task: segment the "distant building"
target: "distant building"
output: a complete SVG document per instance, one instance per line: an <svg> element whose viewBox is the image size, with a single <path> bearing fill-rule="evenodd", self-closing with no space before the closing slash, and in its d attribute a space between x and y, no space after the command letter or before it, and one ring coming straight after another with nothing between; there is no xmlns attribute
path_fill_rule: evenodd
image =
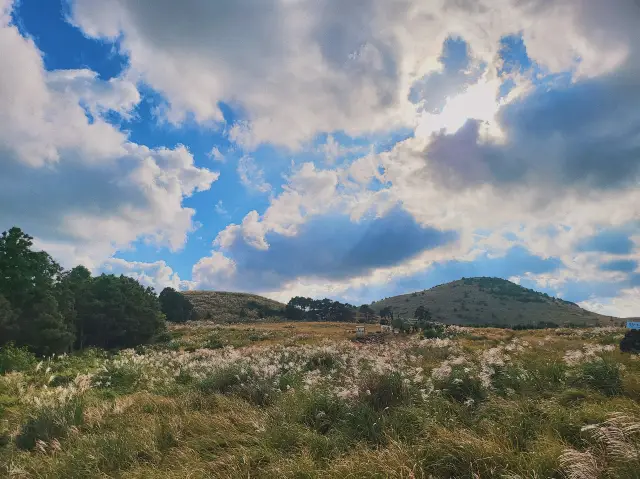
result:
<svg viewBox="0 0 640 479"><path fill-rule="evenodd" d="M392 331L392 327L389 325L385 324L381 324L381 332L386 333L391 333Z"/></svg>
<svg viewBox="0 0 640 479"><path fill-rule="evenodd" d="M357 326L356 329L356 337L359 338L365 337L366 333L365 327L363 326Z"/></svg>

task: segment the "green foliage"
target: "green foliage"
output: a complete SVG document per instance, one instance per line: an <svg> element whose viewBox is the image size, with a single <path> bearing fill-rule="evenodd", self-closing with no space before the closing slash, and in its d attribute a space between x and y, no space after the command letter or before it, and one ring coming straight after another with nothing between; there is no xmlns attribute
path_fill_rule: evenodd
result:
<svg viewBox="0 0 640 479"><path fill-rule="evenodd" d="M365 378L360 388L363 391L365 391L364 402L369 405L375 410L379 411L384 409L403 404L408 404L411 398L410 392L402 377L398 372L384 374L372 374Z"/></svg>
<svg viewBox="0 0 640 479"><path fill-rule="evenodd" d="M151 288L145 288L132 278L104 274L96 278L92 279L89 291L92 298L92 306L91 310L82 315L80 333L82 337L81 342L83 346L95 346L107 349L133 347L137 345L149 343L155 339L165 328L164 320L157 297Z"/></svg>
<svg viewBox="0 0 640 479"><path fill-rule="evenodd" d="M628 330L620 343L620 350L623 352L640 353L640 330Z"/></svg>
<svg viewBox="0 0 640 479"><path fill-rule="evenodd" d="M333 395L322 392L304 396L300 420L303 424L321 434L326 434L332 429L341 427L348 415L349 409L346 403Z"/></svg>
<svg viewBox="0 0 640 479"><path fill-rule="evenodd" d="M159 300L162 312L164 313L168 321L178 323L183 323L194 318L194 308L191 302L181 293L170 287L165 287L159 296Z"/></svg>
<svg viewBox="0 0 640 479"><path fill-rule="evenodd" d="M315 370L317 369L324 373L326 373L339 366L339 362L332 354L325 352L320 352L311 356L308 361L305 369L309 371Z"/></svg>
<svg viewBox="0 0 640 479"><path fill-rule="evenodd" d="M577 382L600 392L608 396L613 396L621 393L623 386L619 365L614 361L607 359L597 359L597 360L586 362L581 365L577 378Z"/></svg>
<svg viewBox="0 0 640 479"><path fill-rule="evenodd" d="M369 305L365 304L362 304L358 309L358 310L364 317L364 321L368 322L372 320L375 314L375 312Z"/></svg>
<svg viewBox="0 0 640 479"><path fill-rule="evenodd" d="M442 338L446 337L446 332L445 327L443 324L431 322L427 322L422 325L423 331L423 335L425 339L429 339Z"/></svg>
<svg viewBox="0 0 640 479"><path fill-rule="evenodd" d="M211 334L208 338L204 345L205 348L212 349L220 349L224 347L224 344L220 338L218 334Z"/></svg>
<svg viewBox="0 0 640 479"><path fill-rule="evenodd" d="M342 303L328 299L316 300L311 298L299 297L295 297L290 300L285 309L285 316L292 321L325 321L348 322L354 321L356 310L355 306L347 303Z"/></svg>
<svg viewBox="0 0 640 479"><path fill-rule="evenodd" d="M24 346L39 355L67 352L74 346L80 350L90 345L105 348L131 347L151 342L164 330L164 322L156 295L150 288L145 288L131 278L104 275L93 279L89 271L81 265L66 273L45 251L32 251L33 239L18 228L12 228L0 236L0 346L12 342L19 346Z"/></svg>
<svg viewBox="0 0 640 479"><path fill-rule="evenodd" d="M10 343L0 348L0 374L4 374L8 372L17 371L25 371L32 370L35 366L37 361L34 354L26 347L19 348Z"/></svg>
<svg viewBox="0 0 640 479"><path fill-rule="evenodd" d="M19 433L16 438L16 446L21 449L33 449L38 441L48 442L54 439L60 439L67 436L71 427L81 425L83 421L83 415L84 407L81 399L76 398L60 405L43 406L38 409L29 415L26 422L22 426Z"/></svg>
<svg viewBox="0 0 640 479"><path fill-rule="evenodd" d="M45 252L32 250L33 238L14 227L3 233L0 239L0 295L4 298L0 303L0 345L13 341L19 346L27 346L33 351L39 354L49 354L67 351L73 339L72 327L61 314L55 296L55 283L61 272L61 267Z"/></svg>
<svg viewBox="0 0 640 479"><path fill-rule="evenodd" d="M379 310L379 314L381 317L390 321L393 321L394 317L393 311L391 307L387 306Z"/></svg>
<svg viewBox="0 0 640 479"><path fill-rule="evenodd" d="M426 309L423 305L421 305L415 310L414 314L414 318L418 319L420 321L430 321L432 316L431 315L430 311Z"/></svg>
<svg viewBox="0 0 640 479"><path fill-rule="evenodd" d="M442 392L444 396L461 403L469 402L473 404L481 403L487 396L487 391L482 384L480 380L474 372L462 365L455 365L448 376L438 379L434 379L434 387Z"/></svg>
<svg viewBox="0 0 640 479"><path fill-rule="evenodd" d="M249 380L250 376L247 372L238 367L234 366L230 367L219 369L208 376L199 383L199 389L205 393L231 393L235 387Z"/></svg>

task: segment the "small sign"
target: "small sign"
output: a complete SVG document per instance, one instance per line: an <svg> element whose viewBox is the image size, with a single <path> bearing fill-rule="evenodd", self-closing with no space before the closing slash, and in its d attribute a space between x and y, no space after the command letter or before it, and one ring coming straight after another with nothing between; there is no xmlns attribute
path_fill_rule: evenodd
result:
<svg viewBox="0 0 640 479"><path fill-rule="evenodd" d="M627 321L626 327L629 329L640 330L640 321Z"/></svg>

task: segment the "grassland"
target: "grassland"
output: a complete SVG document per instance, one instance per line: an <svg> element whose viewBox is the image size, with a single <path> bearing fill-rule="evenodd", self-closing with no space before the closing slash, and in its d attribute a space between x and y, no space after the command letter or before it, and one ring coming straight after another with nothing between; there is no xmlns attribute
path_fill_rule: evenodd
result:
<svg viewBox="0 0 640 479"><path fill-rule="evenodd" d="M0 356L0 477L37 478L460 478L637 478L640 470L640 360L617 349L623 330L611 328L516 331L500 329L447 328L445 339L423 339L417 336L387 337L383 344L361 344L351 341L353 324L285 323L231 326L199 322L170 328L173 339L165 344L108 354L101 351L51 358L39 363L18 350L3 350Z"/></svg>
<svg viewBox="0 0 640 479"><path fill-rule="evenodd" d="M412 318L417 307L422 306L428 309L436 320L448 324L484 325L488 324L510 326L535 324L541 321L566 326L572 325L587 326L623 326L623 320L598 314L584 309L575 304L528 289L506 280L498 278L465 278L425 290L383 299L372 304L373 308L378 311L385 307L391 307L395 314L407 318Z"/></svg>
<svg viewBox="0 0 640 479"><path fill-rule="evenodd" d="M217 323L250 321L254 321L260 318L261 313L270 315L283 310L285 305L276 301L257 295L246 293L211 291L184 291L183 293L193 305L197 318L203 320L215 319Z"/></svg>

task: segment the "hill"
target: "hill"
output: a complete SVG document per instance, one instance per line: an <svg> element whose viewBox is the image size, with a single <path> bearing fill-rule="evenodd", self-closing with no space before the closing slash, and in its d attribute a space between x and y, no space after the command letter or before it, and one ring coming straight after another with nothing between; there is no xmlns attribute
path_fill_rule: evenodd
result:
<svg viewBox="0 0 640 479"><path fill-rule="evenodd" d="M576 304L529 289L500 278L478 277L466 278L437 286L427 290L392 297L372 303L372 308L378 312L385 307L391 307L395 315L399 314L404 318L412 318L416 308L422 305L431 312L433 319L448 324L482 325L487 324L509 326L537 324L541 322L547 322L565 326L570 325L590 326L601 325L623 325L623 320L591 312L581 308Z"/></svg>
<svg viewBox="0 0 640 479"><path fill-rule="evenodd" d="M185 296L190 300L194 307L198 319L209 319L218 322L224 322L261 319L261 318L281 315L285 305L279 302L257 295L245 293L210 291L184 291Z"/></svg>

